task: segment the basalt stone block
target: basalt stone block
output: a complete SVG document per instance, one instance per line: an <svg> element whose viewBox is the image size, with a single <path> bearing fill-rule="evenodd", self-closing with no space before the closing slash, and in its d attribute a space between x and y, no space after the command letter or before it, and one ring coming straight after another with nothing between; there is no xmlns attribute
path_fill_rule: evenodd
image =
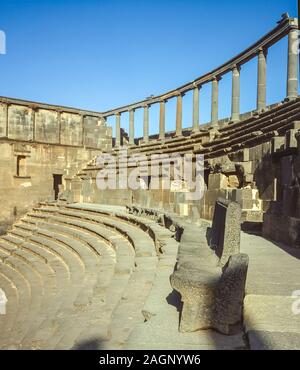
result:
<svg viewBox="0 0 300 370"><path fill-rule="evenodd" d="M287 149L297 148L297 141L296 136L295 136L298 131L299 130L293 129L286 131L285 136L285 143L284 148Z"/></svg>
<svg viewBox="0 0 300 370"><path fill-rule="evenodd" d="M225 334L231 334L240 329L242 314L242 309L249 256L239 253L240 239L241 208L238 203L219 198L215 205L212 228L201 228L197 230L195 226L189 225L183 225L184 230L181 236L176 268L170 279L172 287L181 294L183 305L179 331L187 332L210 328L214 328ZM201 230L201 237L196 234Z"/></svg>
<svg viewBox="0 0 300 370"><path fill-rule="evenodd" d="M224 174L220 173L216 174L211 174L209 175L208 184L208 188L209 190L218 189L223 189L228 187L228 179Z"/></svg>
<svg viewBox="0 0 300 370"><path fill-rule="evenodd" d="M240 254L231 256L222 275L218 273L216 269L206 269L182 268L176 271L171 275L170 280L172 287L180 293L183 303L183 307L179 330L182 332L190 332L202 329L212 328L216 329L225 334L234 334L242 319L242 310L248 264L248 256L244 254Z"/></svg>
<svg viewBox="0 0 300 370"><path fill-rule="evenodd" d="M239 253L240 246L241 214L241 207L238 203L219 198L216 202L211 235L210 245L215 249L216 255L220 258L219 265L224 266L227 262L229 257L234 254Z"/></svg>
<svg viewBox="0 0 300 370"><path fill-rule="evenodd" d="M283 150L284 148L285 141L285 137L283 136L276 136L278 137L273 137L271 140L271 152L272 154Z"/></svg>

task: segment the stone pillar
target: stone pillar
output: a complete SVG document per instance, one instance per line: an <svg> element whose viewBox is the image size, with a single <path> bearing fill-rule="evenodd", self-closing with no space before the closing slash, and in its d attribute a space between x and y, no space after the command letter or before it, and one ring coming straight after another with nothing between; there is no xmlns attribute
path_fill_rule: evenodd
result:
<svg viewBox="0 0 300 370"><path fill-rule="evenodd" d="M199 129L199 92L200 86L195 86L193 92L193 131L198 131Z"/></svg>
<svg viewBox="0 0 300 370"><path fill-rule="evenodd" d="M159 139L165 140L165 102L163 99L160 103L160 110L159 127Z"/></svg>
<svg viewBox="0 0 300 370"><path fill-rule="evenodd" d="M235 65L232 70L232 92L231 113L231 122L235 122L239 121L240 117L240 66Z"/></svg>
<svg viewBox="0 0 300 370"><path fill-rule="evenodd" d="M144 142L148 142L149 140L149 106L147 105L145 105L144 108L143 126L143 138Z"/></svg>
<svg viewBox="0 0 300 370"><path fill-rule="evenodd" d="M299 46L298 41L298 29L291 29L288 35L288 55L287 78L287 99L291 100L298 96L298 62L299 64L298 55L298 50Z"/></svg>
<svg viewBox="0 0 300 370"><path fill-rule="evenodd" d="M220 79L220 77L214 77L212 81L212 86L211 105L211 125L213 126L217 126L218 124L218 83Z"/></svg>
<svg viewBox="0 0 300 370"><path fill-rule="evenodd" d="M267 50L260 49L258 53L258 69L257 90L257 110L259 111L266 108L266 62Z"/></svg>
<svg viewBox="0 0 300 370"><path fill-rule="evenodd" d="M121 144L121 121L120 123L121 116L119 112L115 114L116 122L115 128L116 130L116 139L115 144L118 148Z"/></svg>
<svg viewBox="0 0 300 370"><path fill-rule="evenodd" d="M181 136L182 134L182 94L180 93L177 97L177 101L176 118L176 136Z"/></svg>
<svg viewBox="0 0 300 370"><path fill-rule="evenodd" d="M129 112L129 143L130 145L134 145L134 109L131 109Z"/></svg>

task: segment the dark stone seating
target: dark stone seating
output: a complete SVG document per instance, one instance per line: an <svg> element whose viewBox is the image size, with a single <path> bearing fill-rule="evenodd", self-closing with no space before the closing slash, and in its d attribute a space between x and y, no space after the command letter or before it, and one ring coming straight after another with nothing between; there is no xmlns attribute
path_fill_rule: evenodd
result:
<svg viewBox="0 0 300 370"><path fill-rule="evenodd" d="M239 253L240 241L241 208L239 204L219 198L216 202L212 228L200 228L191 224L185 225L180 241L176 268L170 279L172 287L181 294L183 305L179 329L182 332L189 332L201 329L213 328L225 334L233 334L240 326L242 319L242 310L248 264L248 255Z"/></svg>

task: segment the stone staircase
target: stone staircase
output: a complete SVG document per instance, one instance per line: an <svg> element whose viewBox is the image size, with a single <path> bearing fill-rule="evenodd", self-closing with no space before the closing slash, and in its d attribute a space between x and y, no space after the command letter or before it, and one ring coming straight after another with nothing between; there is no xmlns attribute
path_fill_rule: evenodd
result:
<svg viewBox="0 0 300 370"><path fill-rule="evenodd" d="M230 337L211 331L182 334L178 332L180 298L175 297L169 282L169 276L173 271L176 260L178 245L172 228L166 228L153 217L128 213L125 207L107 206L80 203L74 204L41 203L24 217L5 235L0 238L0 286L8 298L6 315L0 315L0 349L129 349L182 348L186 349L215 348L241 348L245 346L241 334Z"/></svg>
<svg viewBox="0 0 300 370"><path fill-rule="evenodd" d="M7 314L0 317L1 333L0 348L21 349L58 349L81 348L121 348L135 324L143 321L142 308L152 287L155 277L158 260L156 242L153 232L140 222L136 216L124 217L126 213L123 208L123 220L109 212L97 213L92 206L61 206L45 202L31 211L6 234L0 238L0 256L1 260L0 285L8 299ZM171 238L171 233L163 230L163 237Z"/></svg>

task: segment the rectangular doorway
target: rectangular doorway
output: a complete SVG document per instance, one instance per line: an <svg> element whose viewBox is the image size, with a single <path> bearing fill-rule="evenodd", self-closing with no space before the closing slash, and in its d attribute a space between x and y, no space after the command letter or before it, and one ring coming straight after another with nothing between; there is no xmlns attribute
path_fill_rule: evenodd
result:
<svg viewBox="0 0 300 370"><path fill-rule="evenodd" d="M60 174L53 174L53 186L55 198L56 201L58 199L59 189L59 185L63 184L62 183L62 175Z"/></svg>

